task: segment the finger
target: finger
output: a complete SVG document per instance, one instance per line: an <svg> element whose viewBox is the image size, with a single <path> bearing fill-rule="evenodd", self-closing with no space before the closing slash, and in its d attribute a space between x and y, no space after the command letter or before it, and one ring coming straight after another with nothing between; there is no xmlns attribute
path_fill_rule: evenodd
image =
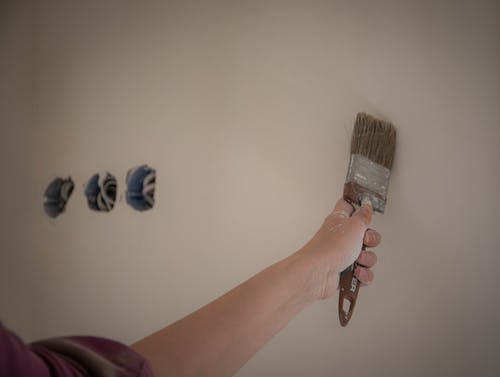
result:
<svg viewBox="0 0 500 377"><path fill-rule="evenodd" d="M360 220L361 220L364 225L368 227L370 225L372 218L373 211L371 203L369 200L363 202L362 206L351 216Z"/></svg>
<svg viewBox="0 0 500 377"><path fill-rule="evenodd" d="M331 214L331 216L336 217L340 217L347 218L351 216L354 211L354 207L342 198L337 201L337 202Z"/></svg>
<svg viewBox="0 0 500 377"><path fill-rule="evenodd" d="M376 231L372 229L368 229L365 233L363 241L364 245L368 246L369 247L375 247L379 245L381 240L381 234Z"/></svg>
<svg viewBox="0 0 500 377"><path fill-rule="evenodd" d="M373 272L369 269L359 266L358 266L355 271L355 275L360 282L366 285L367 285L371 284L374 278L374 276Z"/></svg>
<svg viewBox="0 0 500 377"><path fill-rule="evenodd" d="M364 267L369 268L373 267L377 262L377 257L375 253L371 251L362 251L359 256L356 262L360 265Z"/></svg>

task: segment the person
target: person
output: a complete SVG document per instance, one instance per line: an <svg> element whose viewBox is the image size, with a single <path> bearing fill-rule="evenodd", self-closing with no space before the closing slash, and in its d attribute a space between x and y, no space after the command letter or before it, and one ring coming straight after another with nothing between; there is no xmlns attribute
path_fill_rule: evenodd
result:
<svg viewBox="0 0 500 377"><path fill-rule="evenodd" d="M286 258L270 266L220 297L189 315L129 346L108 339L91 337L66 337L49 339L26 345L17 336L0 326L0 376L21 377L84 377L126 377L206 376L213 377L234 375L260 348L302 310L316 301L326 299L334 295L338 287L340 273L357 260L358 265L355 274L364 286L370 284L374 276L371 268L376 264L376 254L370 250L362 250L363 244L370 248L376 247L381 241L381 235L370 227L373 210L368 202L355 210L346 200L340 199L314 236L300 249Z"/></svg>

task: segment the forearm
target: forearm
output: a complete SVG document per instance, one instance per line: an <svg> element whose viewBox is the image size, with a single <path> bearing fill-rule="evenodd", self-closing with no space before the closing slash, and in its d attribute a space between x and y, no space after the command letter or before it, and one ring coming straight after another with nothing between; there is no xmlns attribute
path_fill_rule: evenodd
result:
<svg viewBox="0 0 500 377"><path fill-rule="evenodd" d="M287 323L316 297L317 287L315 274L317 263L302 250L267 268L219 298L186 317L138 342L132 346L151 361L156 377L173 376L231 376L261 347L275 334L281 330Z"/></svg>

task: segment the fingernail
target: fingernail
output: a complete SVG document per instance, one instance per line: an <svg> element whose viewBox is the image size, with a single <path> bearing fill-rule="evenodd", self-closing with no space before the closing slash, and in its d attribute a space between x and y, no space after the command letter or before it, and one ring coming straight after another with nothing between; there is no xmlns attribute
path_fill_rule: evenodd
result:
<svg viewBox="0 0 500 377"><path fill-rule="evenodd" d="M360 269L358 272L358 276L359 280L363 281L366 285L367 284L371 283L371 280L369 278L368 271L364 269Z"/></svg>
<svg viewBox="0 0 500 377"><path fill-rule="evenodd" d="M377 239L376 234L375 234L371 232L369 232L368 235L368 241L369 243L373 243L377 241Z"/></svg>
<svg viewBox="0 0 500 377"><path fill-rule="evenodd" d="M356 275L361 279L362 279L366 277L366 271L363 269L358 267L356 271Z"/></svg>
<svg viewBox="0 0 500 377"><path fill-rule="evenodd" d="M371 244L376 243L377 239L378 241L377 234L371 231L367 231L365 234L366 241L366 244Z"/></svg>

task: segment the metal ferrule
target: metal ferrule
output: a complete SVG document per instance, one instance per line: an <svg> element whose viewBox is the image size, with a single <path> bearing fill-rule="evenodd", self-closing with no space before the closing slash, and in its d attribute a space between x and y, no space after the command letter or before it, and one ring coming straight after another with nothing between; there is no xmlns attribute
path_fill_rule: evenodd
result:
<svg viewBox="0 0 500 377"><path fill-rule="evenodd" d="M346 180L346 184L352 184L349 186L360 186L363 190L355 190L353 199L359 206L363 199L367 198L371 201L373 209L378 212L384 213L385 207L390 173L390 169L378 164L363 156L358 154L352 154L350 160Z"/></svg>

